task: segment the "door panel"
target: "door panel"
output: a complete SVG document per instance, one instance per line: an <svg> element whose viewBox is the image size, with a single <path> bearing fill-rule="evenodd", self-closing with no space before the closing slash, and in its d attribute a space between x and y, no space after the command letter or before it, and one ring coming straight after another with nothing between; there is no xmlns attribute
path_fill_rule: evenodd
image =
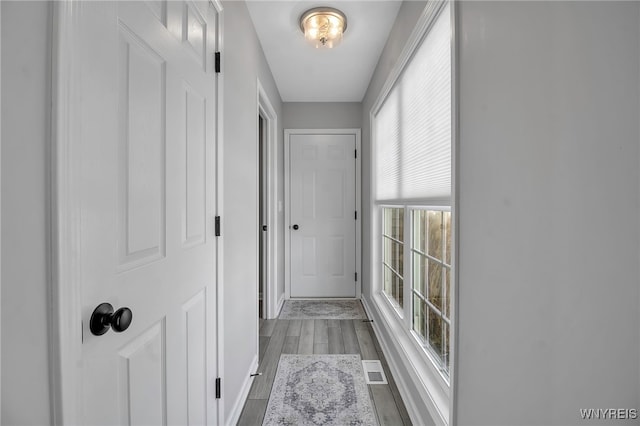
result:
<svg viewBox="0 0 640 426"><path fill-rule="evenodd" d="M206 295L204 289L183 306L183 319L186 353L187 353L186 372L187 381L188 405L188 418L190 424L206 424L206 404L207 390L206 379L207 375L206 366Z"/></svg>
<svg viewBox="0 0 640 426"><path fill-rule="evenodd" d="M356 253L355 237L356 233L355 206L355 162L354 153L356 146L355 135L325 134L291 134L290 139L290 210L291 225L298 224L299 230L291 229L291 257L290 261L291 275L291 297L356 297L355 273L356 269L355 259Z"/></svg>
<svg viewBox="0 0 640 426"><path fill-rule="evenodd" d="M183 241L186 247L205 243L206 211L206 122L207 113L206 99L202 97L192 88L185 85L184 92L185 106L183 113L185 128L184 149L186 156L185 178L186 182L186 196L184 200L183 223Z"/></svg>
<svg viewBox="0 0 640 426"><path fill-rule="evenodd" d="M125 384L121 389L121 420L122 424L147 425L161 425L166 424L165 400L166 394L165 384L166 380L164 367L166 360L165 343L165 328L163 322L159 322L146 332L136 337L122 349L118 351L119 361L119 372L120 382Z"/></svg>
<svg viewBox="0 0 640 426"><path fill-rule="evenodd" d="M216 107L215 76L212 65L215 48L216 12L207 2L104 2L78 2L80 28L78 64L81 78L78 91L81 102L78 137L81 191L77 196L81 211L80 227L83 334L82 357L82 424L187 425L217 424L217 402L215 398L216 356L216 255L212 224L215 204L215 123ZM133 324L121 334L110 331L101 337L92 335L88 326L93 309L103 301L133 310Z"/></svg>
<svg viewBox="0 0 640 426"><path fill-rule="evenodd" d="M165 244L165 207L164 202L166 198L165 151L165 123L166 97L165 60L129 28L120 21L119 28L119 80L118 85L119 107L119 141L121 146L119 152L119 177L120 183L118 195L121 219L119 223L121 238L121 270L137 267L156 260L164 256Z"/></svg>

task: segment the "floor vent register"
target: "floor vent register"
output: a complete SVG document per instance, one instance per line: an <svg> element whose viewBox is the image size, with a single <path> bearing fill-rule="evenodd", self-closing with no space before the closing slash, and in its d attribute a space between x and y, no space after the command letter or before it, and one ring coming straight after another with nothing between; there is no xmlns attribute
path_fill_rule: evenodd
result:
<svg viewBox="0 0 640 426"><path fill-rule="evenodd" d="M362 362L365 375L366 383L369 384L388 384L383 368L379 360L363 360Z"/></svg>

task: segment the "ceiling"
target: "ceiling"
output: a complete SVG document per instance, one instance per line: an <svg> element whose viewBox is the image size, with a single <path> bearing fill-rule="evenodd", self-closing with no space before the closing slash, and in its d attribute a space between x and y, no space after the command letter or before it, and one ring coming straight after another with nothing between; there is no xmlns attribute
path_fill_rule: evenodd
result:
<svg viewBox="0 0 640 426"><path fill-rule="evenodd" d="M335 1L308 0L246 0L249 12L283 102L361 102L401 5L401 0L386 1L382 0L372 1L347 0ZM299 17L308 9L322 6L334 7L342 11L347 17L347 29L344 34L343 41L333 49L317 49L306 40L299 26Z"/></svg>

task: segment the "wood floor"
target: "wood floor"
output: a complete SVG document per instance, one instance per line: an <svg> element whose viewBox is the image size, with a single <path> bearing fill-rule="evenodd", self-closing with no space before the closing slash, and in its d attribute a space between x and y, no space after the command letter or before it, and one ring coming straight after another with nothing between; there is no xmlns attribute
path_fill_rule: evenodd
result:
<svg viewBox="0 0 640 426"><path fill-rule="evenodd" d="M409 417L370 324L361 320L278 320L261 320L260 326L259 349L260 362L258 371L264 374L255 378L239 421L237 425L261 425L264 417L280 354L360 354L363 360L381 360L389 385L368 385L370 397L380 425L387 426L412 425Z"/></svg>

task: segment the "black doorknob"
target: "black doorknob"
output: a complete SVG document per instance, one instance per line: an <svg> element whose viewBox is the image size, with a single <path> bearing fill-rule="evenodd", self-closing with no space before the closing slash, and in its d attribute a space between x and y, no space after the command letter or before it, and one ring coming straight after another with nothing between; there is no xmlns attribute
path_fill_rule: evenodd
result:
<svg viewBox="0 0 640 426"><path fill-rule="evenodd" d="M291 227L295 230L298 230L299 229L299 225L295 224Z"/></svg>
<svg viewBox="0 0 640 426"><path fill-rule="evenodd" d="M114 332L121 332L127 329L130 325L132 321L132 311L126 307L121 308L114 312L113 306L108 303L103 303L96 307L92 314L90 321L90 330L94 335L99 336L105 334L110 328L114 330Z"/></svg>

